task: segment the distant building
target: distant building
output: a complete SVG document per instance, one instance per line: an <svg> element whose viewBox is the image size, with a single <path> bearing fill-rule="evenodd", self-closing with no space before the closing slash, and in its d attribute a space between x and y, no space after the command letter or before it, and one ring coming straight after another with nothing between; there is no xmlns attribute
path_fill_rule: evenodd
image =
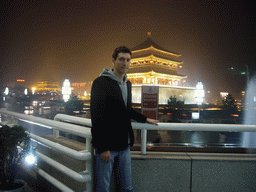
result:
<svg viewBox="0 0 256 192"><path fill-rule="evenodd" d="M73 94L78 96L78 98L86 100L89 100L90 99L90 95L91 91L92 82L88 81L89 82L73 83L72 84L72 92Z"/></svg>
<svg viewBox="0 0 256 192"><path fill-rule="evenodd" d="M38 83L35 89L36 89L36 92L45 92L56 91L61 93L61 87L59 83L58 82L44 81L40 81L42 82L38 82Z"/></svg>
<svg viewBox="0 0 256 192"><path fill-rule="evenodd" d="M8 87L15 87L19 86L22 87L26 87L26 81L23 79L16 79L14 82L13 80L5 82L5 84L4 85Z"/></svg>
<svg viewBox="0 0 256 192"><path fill-rule="evenodd" d="M132 100L133 103L141 103L141 85L152 85L159 86L159 104L166 104L170 96L176 96L180 100L184 101L186 105L187 104L192 104L196 103L195 98L195 87L187 87L183 85L187 76L178 74L178 69L183 63L182 61L178 61L177 58L181 56L180 54L172 52L168 50L163 48L155 43L150 36L144 42L137 46L131 49L132 53L132 57L130 67L127 74L129 80L133 83L132 92L133 97Z"/></svg>
<svg viewBox="0 0 256 192"><path fill-rule="evenodd" d="M38 82L37 86L32 88L33 92L37 95L41 95L41 99L44 100L60 100L61 98L61 87L59 83L58 82L46 81L40 81L42 82Z"/></svg>

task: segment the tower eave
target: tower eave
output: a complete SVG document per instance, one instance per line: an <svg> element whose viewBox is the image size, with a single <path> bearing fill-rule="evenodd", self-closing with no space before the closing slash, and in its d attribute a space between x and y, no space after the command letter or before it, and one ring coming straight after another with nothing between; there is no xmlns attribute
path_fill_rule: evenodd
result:
<svg viewBox="0 0 256 192"><path fill-rule="evenodd" d="M162 52L166 54L177 55L177 57L182 55L181 54L168 50L160 46L154 42L151 38L152 37L148 37L146 40L137 46L131 49L132 53L136 53L135 52L147 49L152 48L158 51Z"/></svg>

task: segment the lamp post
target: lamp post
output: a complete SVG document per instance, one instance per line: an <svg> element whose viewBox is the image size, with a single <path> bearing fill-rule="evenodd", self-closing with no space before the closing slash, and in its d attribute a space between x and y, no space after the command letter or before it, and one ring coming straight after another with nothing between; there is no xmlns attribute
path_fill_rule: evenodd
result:
<svg viewBox="0 0 256 192"><path fill-rule="evenodd" d="M203 87L203 85L201 81L199 81L196 86L195 95L196 101L198 105L198 110L199 118L200 120L200 105L202 105L205 94Z"/></svg>

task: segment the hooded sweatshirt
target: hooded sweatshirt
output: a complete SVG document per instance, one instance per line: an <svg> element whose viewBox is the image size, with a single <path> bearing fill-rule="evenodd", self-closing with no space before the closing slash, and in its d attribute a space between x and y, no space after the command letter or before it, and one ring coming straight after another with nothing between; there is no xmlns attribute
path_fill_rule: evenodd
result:
<svg viewBox="0 0 256 192"><path fill-rule="evenodd" d="M113 80L117 81L122 93L123 99L126 107L127 109L127 96L128 98L127 89L127 84L128 78L127 80L127 75L125 75L124 80L125 81L122 81L114 74L113 69L108 70L108 69L105 68L101 74L99 75L101 76L105 76L111 78Z"/></svg>
<svg viewBox="0 0 256 192"><path fill-rule="evenodd" d="M136 112L132 107L130 101L130 92L131 84L125 75L124 82L123 82L114 74L112 69L110 70L104 69L103 73L99 77L95 79L92 86L91 97L91 110L92 130L91 128L92 136L92 140L93 146L97 149L98 153L101 153L108 150L119 151L126 149L129 143L131 147L134 143L134 135L132 130L131 119L136 121L146 123L146 117L140 113ZM121 104L125 104L124 106ZM108 92L113 91L115 92Z"/></svg>

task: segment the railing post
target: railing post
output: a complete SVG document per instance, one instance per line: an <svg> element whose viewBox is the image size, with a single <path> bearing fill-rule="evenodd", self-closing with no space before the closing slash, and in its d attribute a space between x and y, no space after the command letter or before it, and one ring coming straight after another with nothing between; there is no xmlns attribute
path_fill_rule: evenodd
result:
<svg viewBox="0 0 256 192"><path fill-rule="evenodd" d="M90 151L91 156L91 160L86 162L86 169L89 173L91 177L91 181L88 182L86 188L88 189L85 191L92 192L93 192L93 177L94 179L93 171L93 167L94 155L94 151L93 147L91 143L91 139L87 137L86 140L86 149L89 153Z"/></svg>
<svg viewBox="0 0 256 192"><path fill-rule="evenodd" d="M19 119L14 117L13 122L14 125L18 125L18 121Z"/></svg>
<svg viewBox="0 0 256 192"><path fill-rule="evenodd" d="M58 139L59 137L59 130L54 129L53 131L53 135L54 139Z"/></svg>
<svg viewBox="0 0 256 192"><path fill-rule="evenodd" d="M146 150L147 136L147 129L141 129L141 153L142 155L146 155Z"/></svg>
<svg viewBox="0 0 256 192"><path fill-rule="evenodd" d="M12 118L13 120L12 116L9 116L8 114L7 119L7 124L11 124L12 122Z"/></svg>

